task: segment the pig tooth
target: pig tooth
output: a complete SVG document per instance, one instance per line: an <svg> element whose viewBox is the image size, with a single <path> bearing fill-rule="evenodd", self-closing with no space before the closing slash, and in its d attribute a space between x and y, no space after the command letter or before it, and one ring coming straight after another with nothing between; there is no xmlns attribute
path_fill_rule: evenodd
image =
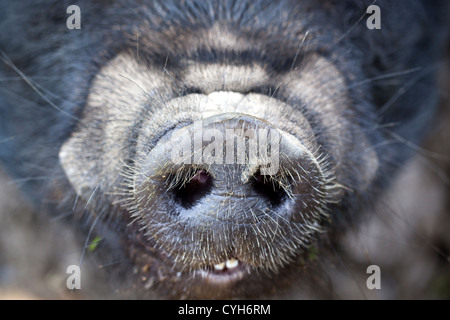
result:
<svg viewBox="0 0 450 320"><path fill-rule="evenodd" d="M227 260L225 264L228 269L232 269L238 266L239 262L238 260L234 259L229 259L231 260Z"/></svg>
<svg viewBox="0 0 450 320"><path fill-rule="evenodd" d="M214 269L218 271L220 271L224 270L225 266L225 264L223 261L222 263L216 264L214 265Z"/></svg>

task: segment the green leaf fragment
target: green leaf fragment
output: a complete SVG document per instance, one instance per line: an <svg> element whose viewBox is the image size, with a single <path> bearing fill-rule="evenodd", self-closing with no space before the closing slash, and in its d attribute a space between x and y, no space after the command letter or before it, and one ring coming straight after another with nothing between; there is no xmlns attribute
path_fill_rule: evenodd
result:
<svg viewBox="0 0 450 320"><path fill-rule="evenodd" d="M92 252L93 251L97 248L98 244L102 241L102 238L97 236L97 237L94 238L88 246L88 250Z"/></svg>

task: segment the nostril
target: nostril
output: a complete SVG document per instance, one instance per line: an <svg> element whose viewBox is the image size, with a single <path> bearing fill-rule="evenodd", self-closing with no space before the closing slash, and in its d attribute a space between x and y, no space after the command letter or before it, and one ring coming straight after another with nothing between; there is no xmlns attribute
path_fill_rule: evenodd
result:
<svg viewBox="0 0 450 320"><path fill-rule="evenodd" d="M211 191L213 185L211 176L205 170L199 169L193 175L189 175L185 176L185 180L180 182L176 183L173 189L176 201L181 204L184 208L188 209L194 206L196 202L206 195ZM175 176L169 176L169 179L173 179Z"/></svg>
<svg viewBox="0 0 450 320"><path fill-rule="evenodd" d="M189 183L191 185L196 185L200 186L205 185L210 181L210 177L208 173L207 172L203 170L199 170L192 178Z"/></svg>
<svg viewBox="0 0 450 320"><path fill-rule="evenodd" d="M262 197L266 199L271 205L275 207L280 205L287 196L286 192L281 186L279 182L268 175L262 175L260 171L257 171L253 176L253 182L252 182L254 190Z"/></svg>

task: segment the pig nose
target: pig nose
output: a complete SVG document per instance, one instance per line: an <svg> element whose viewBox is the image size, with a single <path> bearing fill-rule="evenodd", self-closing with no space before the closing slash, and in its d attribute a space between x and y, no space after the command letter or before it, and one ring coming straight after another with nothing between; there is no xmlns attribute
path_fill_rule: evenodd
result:
<svg viewBox="0 0 450 320"><path fill-rule="evenodd" d="M287 195L281 185L281 181L276 181L270 177L276 177L279 170L280 149L281 133L265 121L243 114L228 113L214 116L203 120L173 132L170 143L174 146L170 156L172 160L164 159L173 163L174 167L181 166L185 173L181 175L172 174L167 178L179 204L186 209L196 206L196 212L222 220L229 220L247 222L243 209L260 206L264 203L268 207L277 207Z"/></svg>
<svg viewBox="0 0 450 320"><path fill-rule="evenodd" d="M302 142L292 135L261 119L241 113L226 113L213 116L172 131L164 136L150 152L135 181L136 190L143 199L157 195L164 200L160 204L170 215L195 220L199 223L209 222L213 224L218 221L239 225L252 223L260 219L285 219L289 221L306 221L309 216L317 214L317 207L324 195L323 184L323 176L318 161Z"/></svg>

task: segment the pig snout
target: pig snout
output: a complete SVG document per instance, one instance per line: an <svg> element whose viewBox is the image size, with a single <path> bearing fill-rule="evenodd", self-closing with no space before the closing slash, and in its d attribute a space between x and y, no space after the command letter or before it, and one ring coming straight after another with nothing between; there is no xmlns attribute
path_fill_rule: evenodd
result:
<svg viewBox="0 0 450 320"><path fill-rule="evenodd" d="M128 206L134 217L139 220L149 238L183 264L195 268L213 265L236 258L245 264L272 269L276 269L292 257L299 248L306 246L312 235L319 230L321 221L326 215L324 208L327 201L329 178L324 170L323 162L309 150L300 139L262 119L241 113L221 113L167 132L133 171L130 183L131 201Z"/></svg>

